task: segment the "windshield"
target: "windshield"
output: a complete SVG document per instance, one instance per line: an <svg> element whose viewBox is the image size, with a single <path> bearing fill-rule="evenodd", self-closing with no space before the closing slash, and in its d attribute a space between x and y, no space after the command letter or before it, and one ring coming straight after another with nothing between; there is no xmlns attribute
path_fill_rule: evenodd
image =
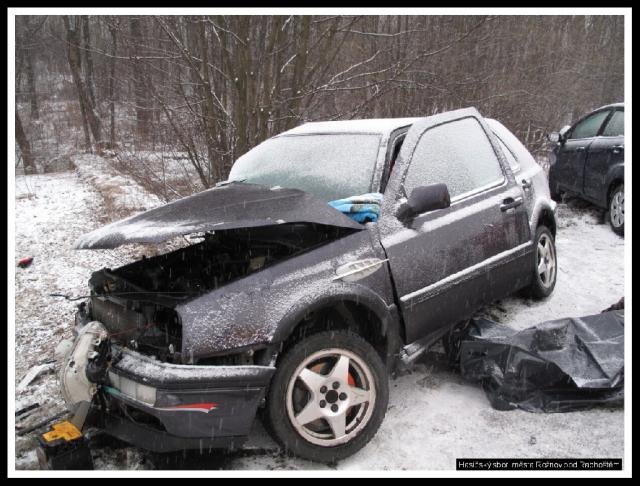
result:
<svg viewBox="0 0 640 486"><path fill-rule="evenodd" d="M339 199L370 192L380 141L380 134L312 134L281 136L268 139L239 158L232 167L228 181L240 181L257 184L299 189L310 193L326 201Z"/></svg>

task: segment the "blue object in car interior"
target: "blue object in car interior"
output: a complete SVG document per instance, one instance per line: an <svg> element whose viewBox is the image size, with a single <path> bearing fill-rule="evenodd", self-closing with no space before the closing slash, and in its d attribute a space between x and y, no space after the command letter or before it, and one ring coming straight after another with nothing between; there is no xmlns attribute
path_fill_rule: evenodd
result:
<svg viewBox="0 0 640 486"><path fill-rule="evenodd" d="M381 193L368 193L363 195L353 196L348 198L331 201L328 204L359 223L376 222L379 216L381 203L383 196Z"/></svg>

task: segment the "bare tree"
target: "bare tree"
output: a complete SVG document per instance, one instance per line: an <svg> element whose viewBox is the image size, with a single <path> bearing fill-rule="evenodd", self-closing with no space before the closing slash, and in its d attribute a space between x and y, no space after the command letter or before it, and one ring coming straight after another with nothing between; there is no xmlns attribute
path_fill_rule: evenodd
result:
<svg viewBox="0 0 640 486"><path fill-rule="evenodd" d="M368 16L343 15L303 16L201 16L63 17L63 22L48 22L47 55L37 56L29 41L29 31L43 21L40 17L17 22L17 82L21 101L32 105L32 115L25 125L26 136L45 99L30 80L54 76L73 80L73 90L62 91L58 82L47 97L73 94L79 102L82 123L75 122L87 148L102 140L102 123L108 123L108 142L111 147L126 146L153 152L156 143L187 158L200 185L207 187L225 178L234 160L267 137L307 121L376 117L422 116L466 106L475 106L485 115L500 119L537 155L543 156L548 148L544 133L563 125L598 105L623 100L624 24L621 16Z"/></svg>
<svg viewBox="0 0 640 486"><path fill-rule="evenodd" d="M22 157L25 173L33 173L37 172L35 161L31 150L31 146L24 130L18 111L16 109L15 114L15 122L16 138Z"/></svg>
<svg viewBox="0 0 640 486"><path fill-rule="evenodd" d="M111 41L111 52L108 91L110 119L110 135L109 140L111 148L114 148L116 144L115 133L115 73L117 49L117 20L113 20L113 22L109 23L109 30Z"/></svg>
<svg viewBox="0 0 640 486"><path fill-rule="evenodd" d="M89 23L89 16L81 16L82 22L83 45L82 46L84 72L86 81L87 90L91 103L94 107L96 106L94 73L91 47L91 31Z"/></svg>
<svg viewBox="0 0 640 486"><path fill-rule="evenodd" d="M92 102L87 83L82 74L82 61L80 48L79 31L79 23L77 18L68 16L63 16L63 21L66 29L67 51L69 65L76 89L81 109L83 120L83 125L85 136L85 145L87 150L91 151L91 141L89 132L90 130L99 152L102 145L101 122Z"/></svg>
<svg viewBox="0 0 640 486"><path fill-rule="evenodd" d="M146 78L147 74L139 60L137 53L141 53L143 49L143 39L142 20L138 17L130 17L129 22L131 41L130 47L132 50L130 56L133 62L133 85L136 116L136 130L140 142L144 141L149 137L150 123L150 110L148 92L148 84Z"/></svg>
<svg viewBox="0 0 640 486"><path fill-rule="evenodd" d="M19 18L19 24L24 35L21 37L17 47L17 52L18 62L21 66L20 71L24 70L27 85L26 90L27 96L30 106L30 115L31 119L35 120L39 118L39 108L36 81L36 73L34 66L37 58L36 52L39 42L39 32L42 28L47 18L46 17L36 18L23 16Z"/></svg>

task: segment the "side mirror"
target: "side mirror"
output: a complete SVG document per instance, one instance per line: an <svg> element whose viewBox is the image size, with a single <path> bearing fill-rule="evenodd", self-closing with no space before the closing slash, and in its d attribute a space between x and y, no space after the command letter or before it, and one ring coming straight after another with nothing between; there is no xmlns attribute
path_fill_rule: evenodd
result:
<svg viewBox="0 0 640 486"><path fill-rule="evenodd" d="M553 143L559 143L561 140L561 136L559 132L552 132L548 134L548 140Z"/></svg>
<svg viewBox="0 0 640 486"><path fill-rule="evenodd" d="M402 204L398 210L397 215L398 219L406 221L411 219L419 214L434 210L446 208L450 206L450 196L446 184L442 183L438 183L425 186L421 186L414 189L406 202Z"/></svg>
<svg viewBox="0 0 640 486"><path fill-rule="evenodd" d="M553 132L549 133L547 137L550 142L555 143L564 143L567 137L567 133L568 133L571 127L569 125L565 125L557 132Z"/></svg>

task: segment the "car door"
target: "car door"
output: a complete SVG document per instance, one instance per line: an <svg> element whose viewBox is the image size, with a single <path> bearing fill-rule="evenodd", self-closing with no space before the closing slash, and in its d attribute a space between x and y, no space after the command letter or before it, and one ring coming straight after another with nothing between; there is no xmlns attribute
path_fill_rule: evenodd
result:
<svg viewBox="0 0 640 486"><path fill-rule="evenodd" d="M609 169L612 165L624 162L624 109L616 109L607 121L601 133L591 144L585 166L584 189L585 196L600 205L607 206L607 177Z"/></svg>
<svg viewBox="0 0 640 486"><path fill-rule="evenodd" d="M451 325L472 314L479 305L505 295L528 282L531 274L531 237L526 213L524 209L522 188L516 182L494 136L476 109L464 109L429 117L416 122L408 132L385 192L379 227L381 241L387 255L404 323L407 343L429 336L436 337ZM421 214L408 222L400 221L395 214L404 199L414 188L434 183L446 183L451 195L451 207Z"/></svg>
<svg viewBox="0 0 640 486"><path fill-rule="evenodd" d="M585 163L590 146L599 132L604 122L609 115L610 111L609 109L596 112L589 115L574 125L567 134L567 138L560 148L557 160L557 166L555 170L557 177L557 181L563 189L579 194L583 193Z"/></svg>

